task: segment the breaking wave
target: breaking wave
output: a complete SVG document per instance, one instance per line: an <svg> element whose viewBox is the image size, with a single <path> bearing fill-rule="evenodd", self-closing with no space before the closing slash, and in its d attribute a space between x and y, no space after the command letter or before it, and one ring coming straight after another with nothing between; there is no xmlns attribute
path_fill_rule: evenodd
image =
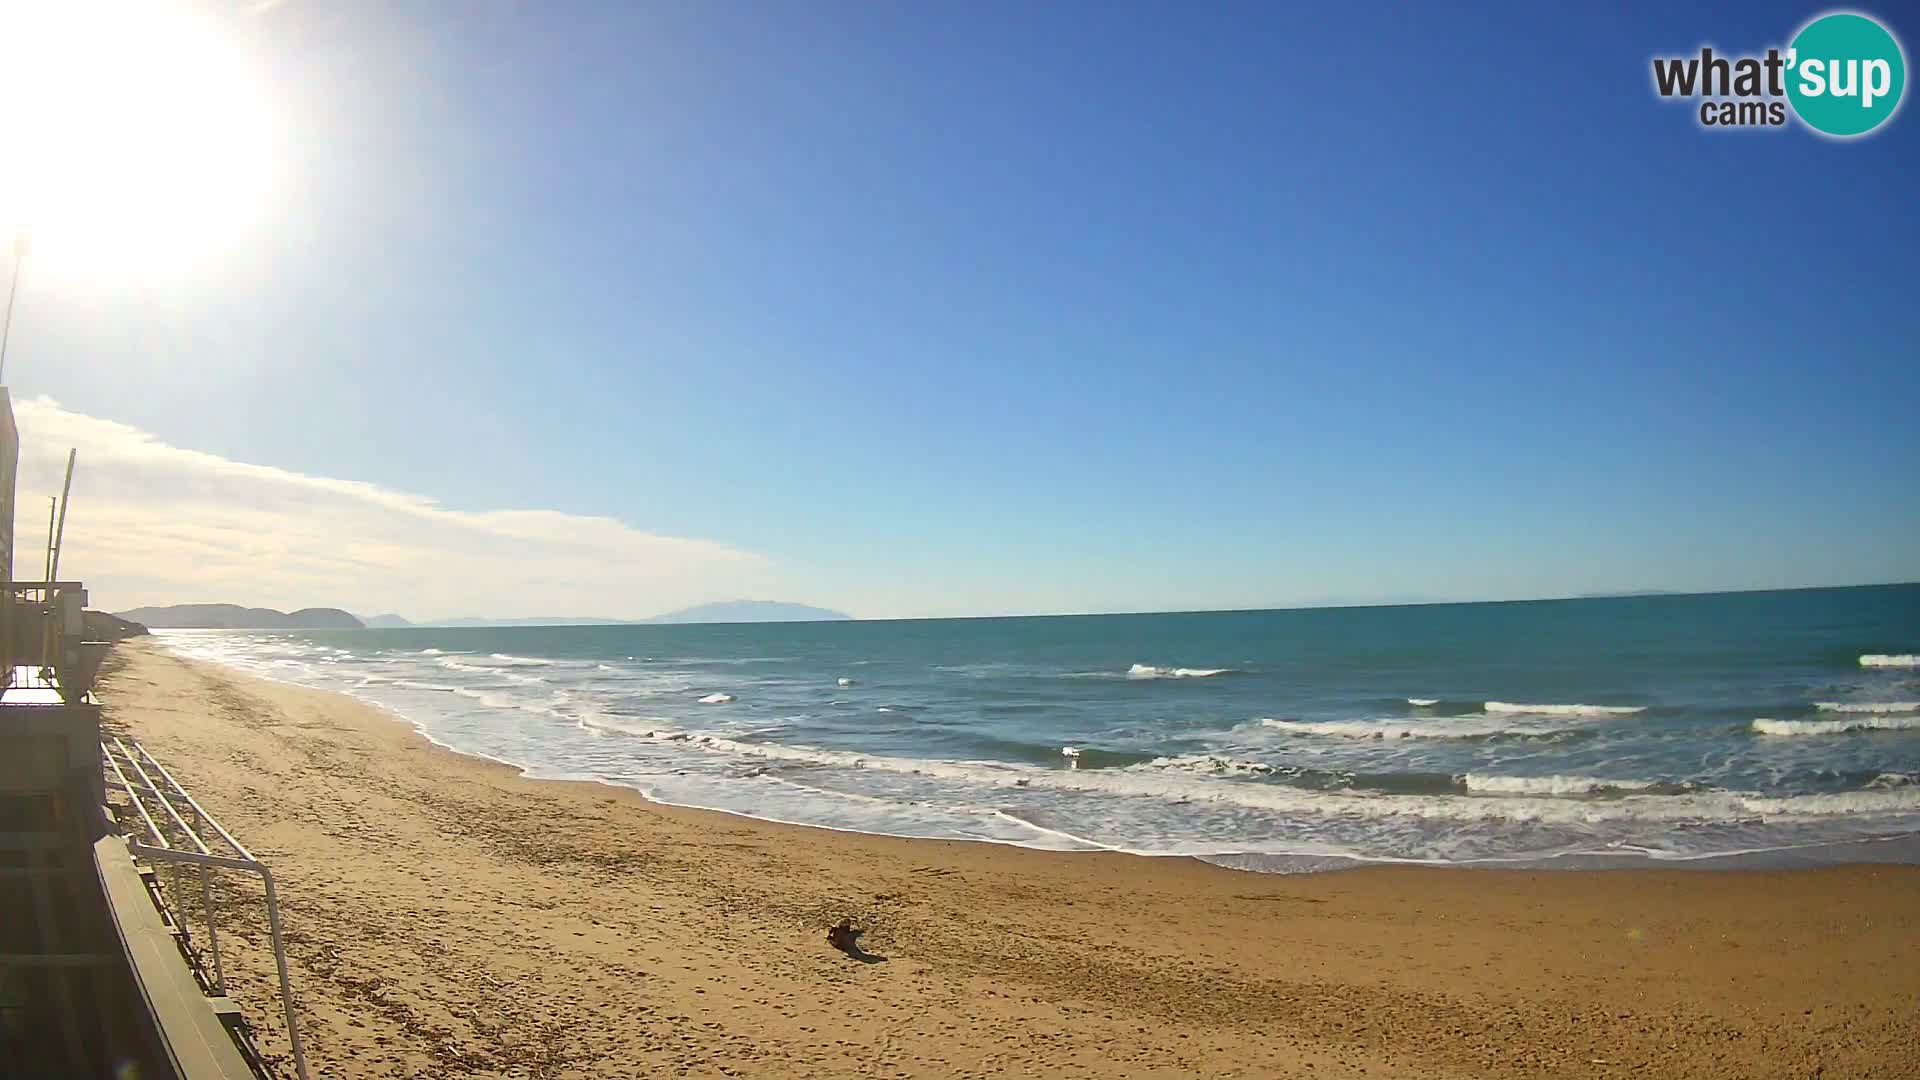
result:
<svg viewBox="0 0 1920 1080"><path fill-rule="evenodd" d="M1645 711L1645 706L1614 706L1579 704L1523 704L1495 701L1489 701L1484 704L1484 711L1491 714L1524 714L1548 716L1562 716L1595 717L1636 714Z"/></svg>
<svg viewBox="0 0 1920 1080"><path fill-rule="evenodd" d="M1816 702L1817 710L1831 712L1878 714L1920 712L1920 701L1898 701L1894 702Z"/></svg>
<svg viewBox="0 0 1920 1080"><path fill-rule="evenodd" d="M1417 739L1455 740L1509 738L1551 739L1575 736L1591 726L1577 721L1592 718L1583 714L1572 715L1573 724L1551 722L1556 716L1566 718L1568 714L1505 714L1491 715L1483 713L1421 719L1392 718L1322 721L1264 718L1258 721L1261 727L1294 734L1335 738L1380 740Z"/></svg>
<svg viewBox="0 0 1920 1080"><path fill-rule="evenodd" d="M1208 669L1177 667L1163 667L1134 663L1127 672L1126 677L1132 679L1187 678L1211 677L1231 673L1232 669Z"/></svg>
<svg viewBox="0 0 1920 1080"><path fill-rule="evenodd" d="M926 777L1003 788L1148 798L1184 803L1226 805L1285 814L1342 817L1586 823L1636 821L1703 823L1747 821L1762 817L1814 818L1857 813L1908 813L1920 811L1920 785L1820 794L1773 797L1730 791L1678 791L1662 795L1657 784L1640 791L1624 786L1640 782L1577 778L1507 778L1510 783L1531 787L1590 785L1581 794L1619 793L1618 799L1568 800L1567 791L1515 790L1505 799L1472 794L1390 794L1361 790L1319 790L1270 783L1227 783L1175 769L1066 769L983 761L949 761L862 754L773 743L747 742L704 733L652 732L651 738L702 750L812 767L842 768ZM1499 778L1482 778L1481 783L1499 783Z"/></svg>
<svg viewBox="0 0 1920 1080"><path fill-rule="evenodd" d="M1920 655L1863 654L1857 659L1861 667L1902 667L1907 668L1920 667Z"/></svg>
<svg viewBox="0 0 1920 1080"><path fill-rule="evenodd" d="M1491 794L1516 795L1580 796L1622 793L1678 793L1685 789L1681 786L1652 780L1607 779L1585 776L1554 775L1541 777L1521 776L1507 776L1467 773L1462 779L1467 791Z"/></svg>
<svg viewBox="0 0 1920 1080"><path fill-rule="evenodd" d="M1909 730L1920 729L1920 716L1895 716L1863 715L1846 719L1830 720L1784 720L1757 718L1752 721L1750 729L1759 734L1777 736L1800 736L1842 734L1862 731L1885 730Z"/></svg>

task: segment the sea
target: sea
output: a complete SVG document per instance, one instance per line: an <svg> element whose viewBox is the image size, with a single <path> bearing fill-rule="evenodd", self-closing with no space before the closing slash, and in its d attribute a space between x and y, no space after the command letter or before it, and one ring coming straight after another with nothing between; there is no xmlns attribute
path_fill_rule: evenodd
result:
<svg viewBox="0 0 1920 1080"><path fill-rule="evenodd" d="M1709 865L1726 857L1819 851L1838 861L1914 851L1920 832L1920 584L1852 588L1415 606L1125 615L706 625L628 625L282 631L162 631L166 647L274 679L346 693L390 711L442 746L517 766L533 777L588 780L631 788L658 802L864 833L994 842L1042 849L1195 856L1242 869L1290 872L1378 862L1559 867L1636 864Z"/></svg>

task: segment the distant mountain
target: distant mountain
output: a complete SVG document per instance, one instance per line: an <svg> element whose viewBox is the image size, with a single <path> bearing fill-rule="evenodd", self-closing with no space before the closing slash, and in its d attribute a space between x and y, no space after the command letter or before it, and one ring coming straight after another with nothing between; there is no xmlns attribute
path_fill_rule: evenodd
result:
<svg viewBox="0 0 1920 1080"><path fill-rule="evenodd" d="M741 600L704 604L660 615L643 621L655 624L789 622L835 621L852 620L852 616L842 612L807 605L767 601Z"/></svg>
<svg viewBox="0 0 1920 1080"><path fill-rule="evenodd" d="M599 625L615 625L628 624L634 621L600 617L581 616L577 617L531 617L498 619L475 617L463 617L431 620L413 625L425 627L503 627L526 626Z"/></svg>
<svg viewBox="0 0 1920 1080"><path fill-rule="evenodd" d="M248 608L227 604L184 604L162 607L142 607L119 613L119 617L156 628L272 629L363 629L363 622L347 612L334 608L308 608L289 613L263 608Z"/></svg>
<svg viewBox="0 0 1920 1080"><path fill-rule="evenodd" d="M367 628L408 628L417 625L403 617L396 614L384 614L361 618Z"/></svg>

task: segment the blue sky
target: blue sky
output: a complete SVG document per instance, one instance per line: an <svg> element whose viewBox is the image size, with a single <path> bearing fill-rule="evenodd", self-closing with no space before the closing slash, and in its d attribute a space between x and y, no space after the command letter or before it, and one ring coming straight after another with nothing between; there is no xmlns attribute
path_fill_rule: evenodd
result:
<svg viewBox="0 0 1920 1080"><path fill-rule="evenodd" d="M221 20L267 74L281 107L285 183L243 252L166 283L26 280L7 368L11 390L208 455L424 496L451 510L551 509L752 554L753 575L690 567L673 590L622 584L593 614L640 615L683 600L765 594L878 616L1250 606L1405 597L1499 598L1635 588L1740 588L1920 579L1920 310L1915 304L1920 124L1909 107L1876 136L1841 145L1802 130L1712 133L1650 89L1651 55L1778 46L1820 8L1788 5L1485 6L759 3L320 5L291 1ZM203 595L215 582L102 567L126 598L373 605L384 596L283 596L267 574L254 595ZM391 604L410 615L556 613L490 576ZM1911 52L1920 26L1883 9ZM246 590L248 567L233 566L217 587Z"/></svg>

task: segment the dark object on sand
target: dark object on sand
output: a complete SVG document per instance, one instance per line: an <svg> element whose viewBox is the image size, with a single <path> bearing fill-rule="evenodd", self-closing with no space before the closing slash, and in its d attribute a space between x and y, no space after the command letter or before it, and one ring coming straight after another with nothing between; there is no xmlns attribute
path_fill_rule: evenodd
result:
<svg viewBox="0 0 1920 1080"><path fill-rule="evenodd" d="M852 925L851 918L844 918L826 931L827 940L835 948L863 963L871 964L885 962L888 957L866 951L859 945L857 940L865 931Z"/></svg>
<svg viewBox="0 0 1920 1080"><path fill-rule="evenodd" d="M857 939L864 931L853 926L849 918L844 918L826 931L827 941L834 947L851 955L860 956L863 951L858 944Z"/></svg>

